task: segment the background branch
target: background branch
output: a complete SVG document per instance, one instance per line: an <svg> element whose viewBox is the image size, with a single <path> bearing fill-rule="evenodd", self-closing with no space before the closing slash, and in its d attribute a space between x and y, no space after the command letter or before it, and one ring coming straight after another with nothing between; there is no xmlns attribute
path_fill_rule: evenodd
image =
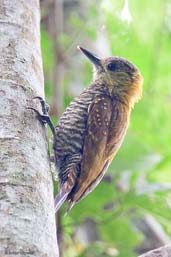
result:
<svg viewBox="0 0 171 257"><path fill-rule="evenodd" d="M164 246L153 250L139 256L140 257L170 257L171 255L171 245L169 244L170 245L166 245Z"/></svg>

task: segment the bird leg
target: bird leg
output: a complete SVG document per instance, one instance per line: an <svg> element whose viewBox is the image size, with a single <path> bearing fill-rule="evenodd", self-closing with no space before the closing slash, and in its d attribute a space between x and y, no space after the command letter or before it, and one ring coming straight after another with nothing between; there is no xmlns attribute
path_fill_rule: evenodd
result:
<svg viewBox="0 0 171 257"><path fill-rule="evenodd" d="M44 98L42 98L38 96L33 98L34 99L39 99L41 105L42 111L43 114L42 114L37 110L36 109L31 107L27 107L27 109L29 109L33 110L36 114L38 118L44 125L47 124L48 124L54 136L55 134L55 129L53 124L48 114L49 108L49 107L43 99Z"/></svg>

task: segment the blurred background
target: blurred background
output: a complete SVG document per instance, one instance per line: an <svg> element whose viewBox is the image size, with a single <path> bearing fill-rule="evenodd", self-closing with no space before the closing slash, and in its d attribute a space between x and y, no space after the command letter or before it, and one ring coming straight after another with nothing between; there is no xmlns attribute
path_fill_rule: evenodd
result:
<svg viewBox="0 0 171 257"><path fill-rule="evenodd" d="M41 0L41 39L45 80L46 99L50 106L50 113L55 125L63 111L72 99L88 86L92 78L92 67L86 58L75 48L80 45L101 56L122 56L133 62L141 71L144 77L144 87L142 100L136 106L132 113L130 126L123 144L102 182L94 191L72 209L65 217L65 205L57 215L57 232L60 249L61 257L106 257L110 256L125 257L133 257L152 249L168 243L171 235L171 120L171 13L171 1L167 0L116 0L81 0ZM55 194L57 191L57 182L55 182Z"/></svg>

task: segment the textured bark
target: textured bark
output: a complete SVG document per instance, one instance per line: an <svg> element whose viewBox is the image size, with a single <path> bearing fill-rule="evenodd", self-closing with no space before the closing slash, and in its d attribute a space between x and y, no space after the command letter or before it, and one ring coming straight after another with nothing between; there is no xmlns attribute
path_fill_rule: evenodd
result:
<svg viewBox="0 0 171 257"><path fill-rule="evenodd" d="M157 249L155 249L151 251L141 255L138 257L171 257L171 245L167 245L162 247L161 247Z"/></svg>
<svg viewBox="0 0 171 257"><path fill-rule="evenodd" d="M58 257L53 202L53 186L51 176L49 163L48 146L46 132L44 128L37 119L32 111L26 109L26 106L34 104L30 100L34 95L44 96L42 65L40 47L40 38L39 25L40 13L38 0L0 0L0 256L17 256Z"/></svg>

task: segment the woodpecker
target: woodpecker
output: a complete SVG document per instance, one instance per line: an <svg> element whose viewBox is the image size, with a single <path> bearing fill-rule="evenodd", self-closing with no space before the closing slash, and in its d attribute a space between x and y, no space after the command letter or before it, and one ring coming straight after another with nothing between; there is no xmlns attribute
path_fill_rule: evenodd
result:
<svg viewBox="0 0 171 257"><path fill-rule="evenodd" d="M38 97L42 105L43 115L33 108L29 108L35 111L42 122L50 125L53 135L53 147L56 167L59 180L59 192L55 199L55 211L57 211L65 201L69 202L68 211L78 202L93 190L99 183L102 179L108 167L118 151L124 139L129 123L131 110L136 102L141 98L143 78L139 70L130 62L124 58L114 57L101 58L89 51L81 47L78 47L86 57L90 60L93 65L94 74L92 83L78 96L74 99L66 109L60 118L58 125L54 128L52 123L49 117L45 102L42 98Z"/></svg>

